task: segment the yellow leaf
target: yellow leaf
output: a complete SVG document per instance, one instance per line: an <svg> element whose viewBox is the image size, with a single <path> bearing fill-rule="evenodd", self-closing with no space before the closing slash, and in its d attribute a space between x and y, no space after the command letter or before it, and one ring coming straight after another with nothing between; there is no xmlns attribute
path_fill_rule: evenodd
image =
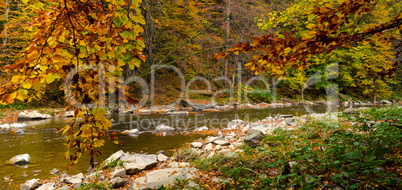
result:
<svg viewBox="0 0 402 190"><path fill-rule="evenodd" d="M18 92L17 100L18 98L20 101L24 101L28 93L29 92L25 89L19 89Z"/></svg>
<svg viewBox="0 0 402 190"><path fill-rule="evenodd" d="M15 91L10 94L8 99L12 99L12 100L16 98L17 94L17 91Z"/></svg>
<svg viewBox="0 0 402 190"><path fill-rule="evenodd" d="M27 4L29 0L20 0L25 4Z"/></svg>
<svg viewBox="0 0 402 190"><path fill-rule="evenodd" d="M11 82L14 83L19 83L20 82L20 78L22 78L18 75L16 75L12 77Z"/></svg>
<svg viewBox="0 0 402 190"><path fill-rule="evenodd" d="M46 79L46 81L48 84L52 83L55 79L55 75L54 77L53 73L50 73Z"/></svg>
<svg viewBox="0 0 402 190"><path fill-rule="evenodd" d="M41 86L40 80L39 79L35 79L34 84L33 82L33 87L35 90L39 90L39 89Z"/></svg>
<svg viewBox="0 0 402 190"><path fill-rule="evenodd" d="M32 83L28 81L25 81L22 85L22 87L26 89L30 89L32 87Z"/></svg>

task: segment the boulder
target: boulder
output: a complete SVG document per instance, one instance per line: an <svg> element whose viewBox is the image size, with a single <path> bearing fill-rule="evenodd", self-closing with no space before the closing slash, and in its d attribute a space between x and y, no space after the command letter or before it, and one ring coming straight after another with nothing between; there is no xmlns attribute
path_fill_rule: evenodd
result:
<svg viewBox="0 0 402 190"><path fill-rule="evenodd" d="M157 160L160 162L164 162L168 160L168 157L163 154L158 154L157 156Z"/></svg>
<svg viewBox="0 0 402 190"><path fill-rule="evenodd" d="M82 173L80 173L73 176L64 178L63 177L62 181L67 184L80 184L82 181L84 177Z"/></svg>
<svg viewBox="0 0 402 190"><path fill-rule="evenodd" d="M32 120L47 119L51 118L51 116L47 114L43 114L38 112L38 111L34 110L36 111L30 111L32 112L27 111L23 111L18 114L18 120Z"/></svg>
<svg viewBox="0 0 402 190"><path fill-rule="evenodd" d="M64 111L61 116L64 117L74 117L74 111Z"/></svg>
<svg viewBox="0 0 402 190"><path fill-rule="evenodd" d="M122 156L126 154L127 153L125 153L121 150L118 151L113 154L108 158L104 161L104 166L105 166L112 162L116 160L119 160Z"/></svg>
<svg viewBox="0 0 402 190"><path fill-rule="evenodd" d="M164 124L161 124L156 127L155 131L159 133L160 132L174 131L177 129L174 129L174 128Z"/></svg>
<svg viewBox="0 0 402 190"><path fill-rule="evenodd" d="M223 146L230 145L230 142L228 140L224 139L217 139L213 141L214 144Z"/></svg>
<svg viewBox="0 0 402 190"><path fill-rule="evenodd" d="M191 179L195 177L195 171L198 170L194 168L190 168L184 167L186 168L169 168L165 169L157 170L147 173L145 177L138 178L133 182L131 187L129 188L132 189L147 189L149 188L154 189L159 187L163 185L164 186L173 185L176 181L177 180L186 180Z"/></svg>
<svg viewBox="0 0 402 190"><path fill-rule="evenodd" d="M10 128L14 130L21 129L23 129L29 126L24 123L12 123L11 125L10 123Z"/></svg>
<svg viewBox="0 0 402 190"><path fill-rule="evenodd" d="M204 140L206 141L205 144L211 143L215 140L220 138L223 139L221 137L217 137L209 136Z"/></svg>
<svg viewBox="0 0 402 190"><path fill-rule="evenodd" d="M257 105L261 108L265 108L274 107L276 106L263 102L261 103L260 103Z"/></svg>
<svg viewBox="0 0 402 190"><path fill-rule="evenodd" d="M273 103L271 104L275 107L283 107L285 105L282 103Z"/></svg>
<svg viewBox="0 0 402 190"><path fill-rule="evenodd" d="M252 128L244 138L244 143L251 147L255 147L259 145L259 142L263 137L264 139L265 135L262 131L253 129Z"/></svg>
<svg viewBox="0 0 402 190"><path fill-rule="evenodd" d="M386 105L390 105L393 103L389 101L384 99L384 100L379 101L382 102L380 103Z"/></svg>
<svg viewBox="0 0 402 190"><path fill-rule="evenodd" d="M31 160L30 156L28 155L30 154L23 154L15 156L9 160L9 163L18 165L22 165L29 164Z"/></svg>
<svg viewBox="0 0 402 190"><path fill-rule="evenodd" d="M39 180L37 179L33 179L26 181L22 186L22 188L20 189L25 190L30 190L34 189L40 185Z"/></svg>
<svg viewBox="0 0 402 190"><path fill-rule="evenodd" d="M243 125L243 121L241 120L233 120L229 122L227 126L227 129L235 129L239 128L242 123Z"/></svg>
<svg viewBox="0 0 402 190"><path fill-rule="evenodd" d="M212 143L209 143L205 145L204 150L207 151L213 150L213 147Z"/></svg>
<svg viewBox="0 0 402 190"><path fill-rule="evenodd" d="M208 131L209 130L208 127L204 126L201 127L197 128L193 131L197 131L196 132L202 131Z"/></svg>
<svg viewBox="0 0 402 190"><path fill-rule="evenodd" d="M139 135L139 130L137 129L132 129L130 130L126 130L121 132L121 133L126 134L130 134Z"/></svg>
<svg viewBox="0 0 402 190"><path fill-rule="evenodd" d="M126 174L130 175L135 174L143 170L147 170L152 168L158 163L157 156L154 154L150 155L136 154L134 155L130 155L126 157L126 156L121 158L120 160L126 161L126 162L122 164L126 171Z"/></svg>
<svg viewBox="0 0 402 190"><path fill-rule="evenodd" d="M35 190L56 190L55 185L55 183L47 183L40 186L40 187Z"/></svg>
<svg viewBox="0 0 402 190"><path fill-rule="evenodd" d="M174 111L170 112L164 112L163 115L187 115L190 113L187 111Z"/></svg>
<svg viewBox="0 0 402 190"><path fill-rule="evenodd" d="M169 163L168 167L171 168L178 168L179 167L179 163L177 162L173 162Z"/></svg>
<svg viewBox="0 0 402 190"><path fill-rule="evenodd" d="M111 178L119 177L123 178L126 177L126 170L123 168L119 169L115 169L111 174Z"/></svg>
<svg viewBox="0 0 402 190"><path fill-rule="evenodd" d="M202 143L200 142L192 142L190 145L191 147L196 148L202 148Z"/></svg>
<svg viewBox="0 0 402 190"><path fill-rule="evenodd" d="M137 109L139 110L135 110L134 113L140 115L146 115L151 114L151 110L145 109Z"/></svg>
<svg viewBox="0 0 402 190"><path fill-rule="evenodd" d="M112 179L109 181L109 182L112 187L113 188L117 188L124 187L125 185L125 181L120 177L116 177Z"/></svg>
<svg viewBox="0 0 402 190"><path fill-rule="evenodd" d="M9 124L8 123L6 124L0 125L0 130L9 130L11 128Z"/></svg>

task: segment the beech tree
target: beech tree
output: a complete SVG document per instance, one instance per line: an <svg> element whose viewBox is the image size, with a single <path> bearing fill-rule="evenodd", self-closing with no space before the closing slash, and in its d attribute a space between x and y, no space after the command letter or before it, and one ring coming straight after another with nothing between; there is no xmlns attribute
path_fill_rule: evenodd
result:
<svg viewBox="0 0 402 190"><path fill-rule="evenodd" d="M373 42L372 37L376 37L381 43L388 43L395 39L391 33L400 37L401 32L402 18L401 12L396 12L394 17L386 19L379 23L370 24L367 28L358 28L361 30L354 30L354 27L362 24L361 19L363 19L372 13L379 1L367 0L361 0L357 1L351 0L340 0L338 1L303 1L304 4L313 3L313 8L309 10L304 10L304 18L308 23L306 32L298 36L296 29L292 29L276 34L271 33L260 37L254 37L253 43L240 43L229 49L225 52L216 54L216 58L223 58L228 59L230 54L248 53L252 52L257 53L253 57L245 66L256 74L266 71L270 71L274 76L286 76L288 73L288 68L294 68L301 71L307 69L312 63L308 61L315 55L328 54L340 48L349 48L356 43L369 43ZM376 75L383 77L392 74L398 63L398 59L391 68L376 72ZM286 23L286 19L280 22ZM381 9L376 11L382 11Z"/></svg>
<svg viewBox="0 0 402 190"><path fill-rule="evenodd" d="M105 104L108 94L113 93L120 97L125 95L130 102L137 101L128 96L126 89L120 85L124 82L117 77L123 76L123 68L128 67L132 68L139 67L141 62L146 59L142 52L145 42L138 36L144 31L140 25L145 23L139 8L140 0L92 0L86 1L64 0L48 0L46 5L48 9L44 11L39 9L35 10L38 14L30 25L31 28L35 28L31 42L19 56L19 60L3 67L4 71L14 73L10 82L0 87L0 104L10 104L17 99L23 101L28 98L28 92L33 93L56 81L63 79L70 79L68 86L61 86L67 93L67 99L76 101L70 101L67 110L74 110L74 116L62 131L66 134L67 147L66 158L72 161L69 167L77 161L85 151L89 151L91 156L90 165L94 165L94 157L101 153L95 149L105 144L101 136L108 136L107 130L111 127L111 122L105 118L106 111ZM109 136L117 144L116 136ZM23 0L24 3L30 3L30 0ZM77 121L79 117L83 121Z"/></svg>

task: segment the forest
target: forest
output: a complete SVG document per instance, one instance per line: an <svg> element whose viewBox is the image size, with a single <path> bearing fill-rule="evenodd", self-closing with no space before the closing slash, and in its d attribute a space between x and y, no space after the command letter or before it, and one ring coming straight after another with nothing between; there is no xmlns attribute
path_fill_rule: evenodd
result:
<svg viewBox="0 0 402 190"><path fill-rule="evenodd" d="M283 188L297 184L294 188L315 188L324 184L338 187L369 188L383 186L393 188L400 183L400 156L400 107L387 110L373 108L379 104L402 104L402 4L400 0L180 0L4 0L0 3L0 119L11 120L22 110L37 110L60 109L71 112L71 117L63 128L55 128L57 134L64 135L67 148L64 158L70 161L67 168L71 169L84 154L89 154L89 164L93 169L107 138L116 144L122 144L120 131L114 130L115 121L108 116L130 111L135 114L151 113L174 114L223 111L218 107L239 108L267 108L280 105L305 106L320 101L329 108L333 105L368 105L374 107L360 110L346 111L342 116L342 124L363 123L357 128L342 127L341 133L327 123L309 122L310 106L305 112L304 124L295 134L277 129L274 136L266 136L259 138L261 149L254 149L253 145L242 147L245 154L231 165L226 163L227 158L220 157L204 160L178 153L176 160L188 161L205 171L229 177L235 181L211 188L258 188L268 187ZM334 152L318 153L310 148L305 150L303 146L318 147L318 142L337 149L343 149L342 156L336 158L340 166L317 165L311 164L295 169L290 164L289 159L305 161L313 157L326 163L331 163L330 157L334 157ZM253 156L258 160L267 160L279 166L280 174L271 179L264 174L266 167L272 173L273 166L246 161ZM384 163L399 179L390 177L382 181L371 180L370 176L383 176L374 169ZM372 120L377 122L378 130L384 132L389 126L394 132L387 140L366 123ZM356 147L343 144L336 148L335 141L343 138L351 138ZM272 122L284 122L290 126L298 122L278 116L273 118ZM302 142L296 142L286 137L295 135L309 139ZM225 131L226 135L245 131L234 127ZM200 109L190 101L205 102ZM264 151L281 155L267 158ZM361 130L358 136L350 136L353 130ZM299 150L304 150L308 157L299 156ZM347 170L348 166L356 167L354 173ZM365 141L367 133L373 133L378 139L368 136ZM284 143L280 146L274 143L275 139ZM367 147L364 141L372 143L374 147ZM12 134L25 132L11 129ZM222 162L219 167L209 162ZM217 131L202 132L217 135ZM307 130L315 131L314 138ZM188 186L179 183L175 188ZM382 147L378 141L386 142ZM356 170L364 173L363 178ZM50 115L58 115L55 110Z"/></svg>

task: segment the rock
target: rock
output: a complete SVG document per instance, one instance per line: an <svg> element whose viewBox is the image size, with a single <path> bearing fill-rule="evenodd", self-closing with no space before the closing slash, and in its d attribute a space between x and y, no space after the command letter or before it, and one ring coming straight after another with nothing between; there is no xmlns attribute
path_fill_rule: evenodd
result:
<svg viewBox="0 0 402 190"><path fill-rule="evenodd" d="M161 124L157 126L155 130L155 131L159 133L160 132L173 131L177 130L175 129L174 128L164 124Z"/></svg>
<svg viewBox="0 0 402 190"><path fill-rule="evenodd" d="M291 117L293 118L287 118L285 121L286 125L287 124L295 123L296 122L295 118Z"/></svg>
<svg viewBox="0 0 402 190"><path fill-rule="evenodd" d="M389 101L384 99L385 100L381 100L380 103L386 105L390 105L393 103Z"/></svg>
<svg viewBox="0 0 402 190"><path fill-rule="evenodd" d="M222 181L224 181L216 177L213 177L211 181L214 183L218 183Z"/></svg>
<svg viewBox="0 0 402 190"><path fill-rule="evenodd" d="M37 112L36 110L31 112L27 111L23 111L18 114L18 120L32 120L47 119L51 118L51 116L47 114L43 114L38 112L38 110Z"/></svg>
<svg viewBox="0 0 402 190"><path fill-rule="evenodd" d="M219 150L223 148L222 147L221 145L217 145L215 148L215 150Z"/></svg>
<svg viewBox="0 0 402 190"><path fill-rule="evenodd" d="M139 134L139 130L137 129L133 129L129 130L126 130L120 133L127 134L131 134L138 135Z"/></svg>
<svg viewBox="0 0 402 190"><path fill-rule="evenodd" d="M134 113L140 115L146 115L151 114L151 110L145 109L137 109L139 110L135 110Z"/></svg>
<svg viewBox="0 0 402 190"><path fill-rule="evenodd" d="M84 177L82 173L80 173L73 176L64 178L63 177L62 181L67 184L80 184L82 181Z"/></svg>
<svg viewBox="0 0 402 190"><path fill-rule="evenodd" d="M121 150L118 151L113 154L108 158L104 161L104 166L105 166L114 161L119 160L122 156L126 154L127 153L125 153Z"/></svg>
<svg viewBox="0 0 402 190"><path fill-rule="evenodd" d="M173 111L171 112L165 112L162 114L167 115L187 115L190 113L187 111Z"/></svg>
<svg viewBox="0 0 402 190"><path fill-rule="evenodd" d="M257 105L261 108L265 108L274 107L276 106L263 102L261 103L260 103Z"/></svg>
<svg viewBox="0 0 402 190"><path fill-rule="evenodd" d="M202 143L200 142L193 142L189 145L192 147L197 148L202 148Z"/></svg>
<svg viewBox="0 0 402 190"><path fill-rule="evenodd" d="M47 183L40 186L40 187L35 190L55 190L56 188L55 187L55 183Z"/></svg>
<svg viewBox="0 0 402 190"><path fill-rule="evenodd" d="M15 156L9 160L9 163L12 164L22 165L29 164L31 160L30 156L28 155L30 154L23 154Z"/></svg>
<svg viewBox="0 0 402 190"><path fill-rule="evenodd" d="M207 158L213 158L211 157L215 156L215 152L213 151L207 155Z"/></svg>
<svg viewBox="0 0 402 190"><path fill-rule="evenodd" d="M172 162L170 163L169 163L168 167L171 168L178 168L179 166L178 162Z"/></svg>
<svg viewBox="0 0 402 190"><path fill-rule="evenodd" d="M55 168L53 168L50 172L51 174L56 175L59 173L59 170Z"/></svg>
<svg viewBox="0 0 402 190"><path fill-rule="evenodd" d="M11 125L10 123L10 128L14 130L19 129L23 129L27 127L29 127L24 123L12 123Z"/></svg>
<svg viewBox="0 0 402 190"><path fill-rule="evenodd" d="M212 143L209 143L205 145L204 150L207 151L213 150L213 147Z"/></svg>
<svg viewBox="0 0 402 190"><path fill-rule="evenodd" d="M208 131L209 130L208 127L204 126L197 128L193 131L198 131L196 132L203 131Z"/></svg>
<svg viewBox="0 0 402 190"><path fill-rule="evenodd" d="M173 185L178 179L181 180L186 180L191 179L195 177L195 174L192 174L198 169L192 168L169 168L165 169L157 170L147 173L145 177L139 178L138 178L133 182L131 187L129 188L132 189L147 189L149 188L154 189L159 187L163 185L164 186Z"/></svg>
<svg viewBox="0 0 402 190"><path fill-rule="evenodd" d="M205 140L206 141L205 144L211 143L215 140L221 138L219 137L208 136Z"/></svg>
<svg viewBox="0 0 402 190"><path fill-rule="evenodd" d="M39 180L37 179L33 179L26 181L22 187L21 189L24 190L30 190L34 189L40 185Z"/></svg>
<svg viewBox="0 0 402 190"><path fill-rule="evenodd" d="M115 169L111 174L111 178L120 177L122 178L126 177L126 171L123 167L122 169Z"/></svg>
<svg viewBox="0 0 402 190"><path fill-rule="evenodd" d="M213 109L204 109L201 111L206 112L223 112L223 110Z"/></svg>
<svg viewBox="0 0 402 190"><path fill-rule="evenodd" d="M188 183L188 186L194 188L198 186L195 182L191 181Z"/></svg>
<svg viewBox="0 0 402 190"><path fill-rule="evenodd" d="M320 101L316 101L315 100L314 105L325 105L326 103L326 101L322 100Z"/></svg>
<svg viewBox="0 0 402 190"><path fill-rule="evenodd" d="M214 144L223 146L230 145L230 142L228 140L224 139L217 139L213 141Z"/></svg>
<svg viewBox="0 0 402 190"><path fill-rule="evenodd" d="M11 128L9 124L2 124L4 125L0 125L0 129L3 130L9 130Z"/></svg>
<svg viewBox="0 0 402 190"><path fill-rule="evenodd" d="M252 128L244 138L244 143L251 147L257 147L255 146L259 145L259 141L263 138L265 137L265 135L262 131L253 129Z"/></svg>
<svg viewBox="0 0 402 190"><path fill-rule="evenodd" d="M284 107L291 107L293 105L290 103L284 103Z"/></svg>
<svg viewBox="0 0 402 190"><path fill-rule="evenodd" d="M120 177L116 177L112 179L109 181L109 182L112 187L113 188L117 188L124 187L125 185L125 181Z"/></svg>
<svg viewBox="0 0 402 190"><path fill-rule="evenodd" d="M241 120L233 120L229 122L227 126L227 129L235 129L239 128L242 123L243 125L243 121Z"/></svg>
<svg viewBox="0 0 402 190"><path fill-rule="evenodd" d="M179 162L179 167L183 168L184 167L188 167L191 165L187 162L181 162L180 164Z"/></svg>
<svg viewBox="0 0 402 190"><path fill-rule="evenodd" d="M70 187L67 185L65 185L63 186L57 190L70 190Z"/></svg>
<svg viewBox="0 0 402 190"><path fill-rule="evenodd" d="M126 174L130 175L135 174L143 170L147 170L152 168L158 163L157 156L154 154L150 155L137 154L133 155L130 155L126 157L122 157L121 160L125 161L129 161L122 164L125 169L126 171Z"/></svg>
<svg viewBox="0 0 402 190"><path fill-rule="evenodd" d="M283 107L285 105L282 103L273 103L271 104L275 107Z"/></svg>
<svg viewBox="0 0 402 190"><path fill-rule="evenodd" d="M65 111L60 115L63 117L74 117L74 111Z"/></svg>
<svg viewBox="0 0 402 190"><path fill-rule="evenodd" d="M157 156L157 160L160 162L164 162L168 160L168 157L163 154L158 154Z"/></svg>

